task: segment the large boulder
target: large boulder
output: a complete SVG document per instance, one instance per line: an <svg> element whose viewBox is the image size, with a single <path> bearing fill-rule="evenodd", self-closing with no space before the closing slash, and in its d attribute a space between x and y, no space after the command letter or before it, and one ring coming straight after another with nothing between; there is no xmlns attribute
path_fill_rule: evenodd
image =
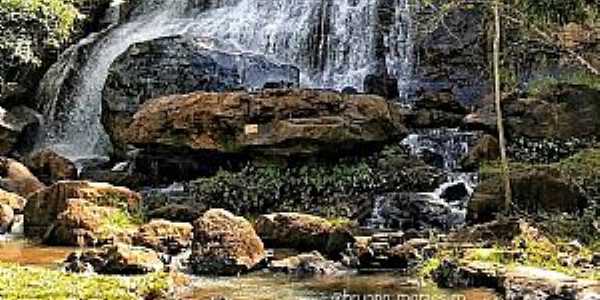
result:
<svg viewBox="0 0 600 300"><path fill-rule="evenodd" d="M23 146L18 143L25 143L26 136L28 132L31 132L36 129L40 122L41 116L33 110L23 106L19 106L8 111L1 107L0 108L0 155L7 155L16 150L18 146Z"/></svg>
<svg viewBox="0 0 600 300"><path fill-rule="evenodd" d="M73 199L66 200L66 208L57 216L56 220L44 235L44 243L52 245L81 246L92 246L116 242L129 242L132 236L135 232L136 227L128 214L124 213L120 208L94 204L86 199Z"/></svg>
<svg viewBox="0 0 600 300"><path fill-rule="evenodd" d="M550 166L532 166L521 168L516 167L511 169L510 177L513 202L519 209L532 214L541 213L579 213L587 206L588 201L582 191L565 179L557 168ZM501 172L484 173L482 181L475 190L468 205L467 214L467 220L474 223L479 223L493 220L497 214L504 209L504 190Z"/></svg>
<svg viewBox="0 0 600 300"><path fill-rule="evenodd" d="M497 139L493 136L486 134L481 137L475 146L470 149L466 157L463 158L461 162L462 167L469 170L474 170L478 168L482 162L491 161L497 160L500 156L500 152L499 143Z"/></svg>
<svg viewBox="0 0 600 300"><path fill-rule="evenodd" d="M25 215L25 236L43 238L48 231L54 227L59 215L67 210L67 204L69 199L82 199L91 203L95 206L104 206L117 208L130 213L138 212L141 207L141 198L139 194L131 191L123 187L117 187L104 183L98 183L83 181L60 181L49 187L41 190L29 196L27 204L24 211Z"/></svg>
<svg viewBox="0 0 600 300"><path fill-rule="evenodd" d="M160 219L150 221L148 224L141 225L137 232L133 238L133 243L136 245L142 246L153 249L157 251L164 252L172 254L176 254L189 247L191 243L193 226L189 223L178 223Z"/></svg>
<svg viewBox="0 0 600 300"><path fill-rule="evenodd" d="M132 45L128 50L117 58L112 64L103 93L103 123L114 144L119 150L123 150L126 142L125 131L133 120L133 116L147 100L162 96L200 91L219 92L247 89L262 88L268 83L282 83L283 87L296 87L299 83L299 69L290 65L281 65L271 62L261 55L233 54L208 48L205 40L181 36L174 36L156 39Z"/></svg>
<svg viewBox="0 0 600 300"><path fill-rule="evenodd" d="M100 249L93 249L84 251L80 253L75 252L69 255L65 262L66 271L77 272L94 271L101 274L138 275L153 272L163 272L164 266L158 254L152 250L141 247L133 247L126 244L118 243L117 244L104 246Z"/></svg>
<svg viewBox="0 0 600 300"><path fill-rule="evenodd" d="M333 227L329 221L323 218L306 214L298 213L273 213L275 214L262 215L257 218L255 228L257 233L261 238L269 247L284 248L293 248L301 250L324 250L328 240L329 236L333 231Z"/></svg>
<svg viewBox="0 0 600 300"><path fill-rule="evenodd" d="M27 201L25 198L17 194L5 191L5 190L0 189L0 204L2 205L6 205L10 207L14 210L18 212L22 212L24 208Z"/></svg>
<svg viewBox="0 0 600 300"><path fill-rule="evenodd" d="M251 223L242 217L238 217L225 210L219 209L211 209L200 218L194 222L194 238L190 262L194 273L199 274L222 275L234 275L246 272L252 269L262 261L265 257L265 252L263 244L261 240L257 235Z"/></svg>
<svg viewBox="0 0 600 300"><path fill-rule="evenodd" d="M9 158L0 157L0 187L7 191L15 193L23 197L27 197L28 195L41 189L45 188L45 185L41 182L30 172L28 168L19 162Z"/></svg>
<svg viewBox="0 0 600 300"><path fill-rule="evenodd" d="M362 144L384 143L402 137L405 133L400 114L382 98L365 95L344 95L334 92L310 90L268 90L254 93L239 92L235 93L207 93L203 92L159 98L149 102L135 115L132 123L125 135L129 143L145 148L157 146L191 150L210 150L225 153L237 153L245 150L279 155L306 154L324 151L336 153L354 148Z"/></svg>

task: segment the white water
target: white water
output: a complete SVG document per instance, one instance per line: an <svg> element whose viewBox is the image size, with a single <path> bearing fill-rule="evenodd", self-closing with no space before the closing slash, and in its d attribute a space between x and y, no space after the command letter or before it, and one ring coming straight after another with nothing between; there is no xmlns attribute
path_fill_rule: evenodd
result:
<svg viewBox="0 0 600 300"><path fill-rule="evenodd" d="M133 44L161 37L186 33L193 36L216 39L220 45L233 45L234 51L262 54L278 62L294 64L302 71L301 82L308 87L341 89L350 86L362 91L364 76L385 69L398 79L400 92L408 85L412 68L410 27L410 7L407 0L397 0L393 9L391 24L383 34L377 12L379 0L213 0L192 4L203 9L190 16L188 0L165 0L162 4L137 8L136 18L111 30L98 40L87 39L65 53L60 60L48 73L41 84L40 93L45 120L44 132L40 133L35 148L51 148L60 154L74 161L109 155L111 148L110 141L101 124L102 91L112 62ZM72 64L75 50L87 44L92 45L89 56L73 82L63 82ZM376 56L376 40L383 39L385 60ZM69 84L73 85L73 92L60 92Z"/></svg>

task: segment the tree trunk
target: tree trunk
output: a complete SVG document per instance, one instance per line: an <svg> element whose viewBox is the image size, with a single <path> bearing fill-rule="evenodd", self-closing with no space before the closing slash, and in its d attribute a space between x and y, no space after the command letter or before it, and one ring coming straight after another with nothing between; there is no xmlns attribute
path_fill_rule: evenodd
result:
<svg viewBox="0 0 600 300"><path fill-rule="evenodd" d="M503 116L501 102L501 93L502 95L500 77L500 47L501 35L500 12L501 0L495 0L494 6L495 24L494 49L493 52L494 77L495 95L495 101L497 117L497 126L499 137L499 145L501 157L502 175L504 183L505 211L508 217L509 216L512 200L512 194L510 180L510 173L506 151L506 145L503 121Z"/></svg>

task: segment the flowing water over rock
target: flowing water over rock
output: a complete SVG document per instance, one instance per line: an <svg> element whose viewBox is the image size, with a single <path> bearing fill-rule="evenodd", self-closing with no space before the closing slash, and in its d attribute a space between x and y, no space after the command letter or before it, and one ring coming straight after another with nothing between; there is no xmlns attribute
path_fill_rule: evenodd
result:
<svg viewBox="0 0 600 300"><path fill-rule="evenodd" d="M471 195L478 179L476 173L468 173L460 171L460 161L468 152L470 147L476 140L477 134L473 132L463 132L456 129L432 129L410 134L402 143L409 147L411 154L424 160L429 164L444 170L447 175L445 182L432 192L396 193L378 196L374 201L372 216L367 221L367 227L374 228L412 228L423 229L429 227L433 227L445 229L465 224L467 202Z"/></svg>
<svg viewBox="0 0 600 300"><path fill-rule="evenodd" d="M409 84L412 69L411 46L411 16L408 0L385 1L371 0L298 0L241 0L190 2L181 0L145 2L133 11L131 19L125 23L90 37L68 50L46 75L39 90L39 97L45 120L45 132L40 133L35 149L51 147L58 153L74 161L83 160L99 156L107 156L111 150L111 143L100 122L102 91L112 62L133 44L162 37L183 34L215 40L214 46L230 52L249 52L261 54L280 62L293 64L300 68L304 85L311 87L341 89L348 86L363 90L363 81L368 74L381 74L388 73L398 79L399 91L405 91Z"/></svg>

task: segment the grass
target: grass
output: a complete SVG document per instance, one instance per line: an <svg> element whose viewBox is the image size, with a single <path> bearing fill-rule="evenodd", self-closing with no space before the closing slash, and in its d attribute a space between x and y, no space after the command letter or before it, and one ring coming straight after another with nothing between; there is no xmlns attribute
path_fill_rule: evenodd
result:
<svg viewBox="0 0 600 300"><path fill-rule="evenodd" d="M167 293L170 286L170 280L168 275L164 273L155 273L137 277L122 277L94 275L90 276L66 273L37 267L24 267L13 264L0 264L0 299L8 300L25 299L92 299L119 300L156 299Z"/></svg>

